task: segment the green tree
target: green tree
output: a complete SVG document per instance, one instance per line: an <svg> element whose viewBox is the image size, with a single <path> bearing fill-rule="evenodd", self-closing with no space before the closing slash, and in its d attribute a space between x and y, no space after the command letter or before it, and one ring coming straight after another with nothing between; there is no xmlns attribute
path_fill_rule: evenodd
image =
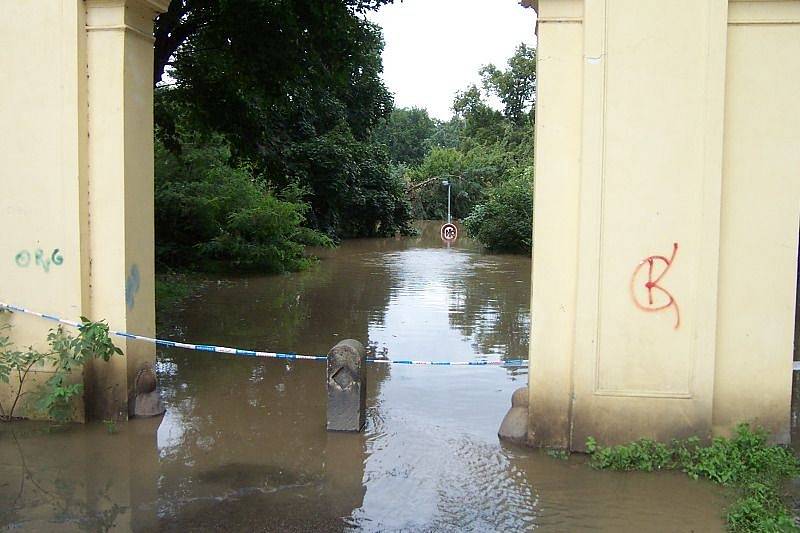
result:
<svg viewBox="0 0 800 533"><path fill-rule="evenodd" d="M475 206L471 213L465 220L466 229L470 235L474 237L492 251L518 251L530 252L532 247L532 213L533 205L532 182L532 168L531 168L488 190L485 201Z"/></svg>
<svg viewBox="0 0 800 533"><path fill-rule="evenodd" d="M468 194L461 200L458 216L465 216L466 231L489 249L501 251L530 252L532 244L533 120L536 83L535 50L521 44L509 60L507 69L501 71L493 65L486 65L480 69L483 90L474 85L457 94L453 107L455 115L452 123L463 124L458 136L457 150L462 156L459 172ZM416 200L414 212L429 211L439 203L438 199L424 203ZM486 100L487 95L496 95L503 103L503 112L493 109ZM423 163L416 172L422 172L425 167Z"/></svg>
<svg viewBox="0 0 800 533"><path fill-rule="evenodd" d="M333 0L324 2L259 0L240 1L178 0L156 22L156 81L165 70L169 77L165 86L158 87L156 117L164 147L175 156L180 155L181 141L177 136L178 124L207 136L221 135L230 151L231 166L248 165L250 174L267 190L283 191L296 183L307 192L304 199L310 206L305 223L334 237L385 234L407 230L408 210L404 202L402 185L390 174L385 151L373 140L372 131L392 109L392 99L380 77L383 42L380 29L360 15L391 0Z"/></svg>
<svg viewBox="0 0 800 533"><path fill-rule="evenodd" d="M441 121L437 120L435 123L435 130L430 139L430 147L451 148L458 148L462 141L463 132L465 127L464 121L459 117L454 115L447 121Z"/></svg>
<svg viewBox="0 0 800 533"><path fill-rule="evenodd" d="M422 162L426 154L430 150L431 138L437 130L436 123L428 114L425 109L413 107L415 108L397 108L393 110L389 117L378 126L375 131L375 140L386 147L391 162L396 164L417 165Z"/></svg>
<svg viewBox="0 0 800 533"><path fill-rule="evenodd" d="M462 138L462 146L473 146L477 144L490 144L499 142L504 136L507 129L507 122L501 113L490 106L484 99L480 89L473 84L464 91L457 93L453 105L453 109L457 117L463 119L464 123Z"/></svg>
<svg viewBox="0 0 800 533"><path fill-rule="evenodd" d="M433 148L421 165L411 170L407 174L412 195L412 207L415 218L426 219L445 219L447 212L447 188L441 185L442 180L449 180L451 184L451 206L452 216L458 219L466 217L477 203L481 202L487 189L503 180L509 171L509 159L505 148L498 145L476 147L466 151L452 148Z"/></svg>
<svg viewBox="0 0 800 533"><path fill-rule="evenodd" d="M522 43L517 48L514 54L508 61L508 68L500 70L492 64L482 67L480 71L484 89L490 94L496 95L504 104L503 115L517 125L522 125L533 117L533 109L535 104L536 86L536 50Z"/></svg>
<svg viewBox="0 0 800 533"><path fill-rule="evenodd" d="M192 42L196 36L211 27L228 25L236 22L234 18L238 12L244 25L246 17L264 13L264 9L274 8L281 9L280 2L260 2L256 0L241 2L210 0L172 0L167 12L158 16L155 22L154 67L154 84L160 82L167 68L175 58L186 52L185 44ZM329 2L329 4L340 4L357 13L363 13L393 2L393 0L345 0ZM279 28L273 28L273 31L280 32ZM316 7L312 5L309 9Z"/></svg>
<svg viewBox="0 0 800 533"><path fill-rule="evenodd" d="M279 196L258 178L252 165L233 160L228 142L219 134L205 135L179 127L171 139L179 144L179 150L168 151L158 136L156 144L155 194L156 212L156 253L159 264L206 268L216 264L270 272L279 272L302 269L310 262L304 255L304 245L326 245L331 243L327 237L303 226L309 207L303 200L304 190L295 185L287 186Z"/></svg>

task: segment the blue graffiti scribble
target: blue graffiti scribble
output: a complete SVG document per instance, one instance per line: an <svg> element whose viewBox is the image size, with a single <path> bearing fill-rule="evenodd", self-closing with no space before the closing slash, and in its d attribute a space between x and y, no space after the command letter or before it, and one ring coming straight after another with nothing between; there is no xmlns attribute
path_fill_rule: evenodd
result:
<svg viewBox="0 0 800 533"><path fill-rule="evenodd" d="M21 250L15 257L15 261L18 266L24 268L30 265L31 258L31 254L26 250Z"/></svg>
<svg viewBox="0 0 800 533"><path fill-rule="evenodd" d="M32 253L28 250L22 250L16 254L14 260L18 267L23 268L27 268L32 265L36 266L40 266L45 273L49 273L51 265L60 266L64 263L64 258L59 249L54 249L52 253L48 256L42 248L36 248Z"/></svg>
<svg viewBox="0 0 800 533"><path fill-rule="evenodd" d="M45 258L44 250L40 249L36 249L35 254L35 264L41 266L45 273L49 272L51 262L49 258Z"/></svg>
<svg viewBox="0 0 800 533"><path fill-rule="evenodd" d="M140 287L140 274L138 266L135 263L131 268L125 284L125 296L127 308L128 310L132 310L135 305L135 299Z"/></svg>

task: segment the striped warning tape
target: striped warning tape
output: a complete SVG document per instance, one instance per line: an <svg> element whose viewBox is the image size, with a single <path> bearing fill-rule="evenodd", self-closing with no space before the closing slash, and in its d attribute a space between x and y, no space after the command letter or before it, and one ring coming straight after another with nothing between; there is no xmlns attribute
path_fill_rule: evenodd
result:
<svg viewBox="0 0 800 533"><path fill-rule="evenodd" d="M249 357L258 357L293 360L304 360L327 361L327 355L306 355L294 353L287 353L258 351L211 345L178 342L148 337L109 329L109 334L115 336L132 340L147 342L160 346L207 352L221 353ZM515 368L527 367L528 361L523 359L490 361L483 359L471 361L438 361L385 359L379 358L369 358L367 362L379 364L438 366L498 366L510 368ZM12 311L35 316L75 328L81 328L80 322L68 320L52 315L35 311L15 305L0 302L0 307Z"/></svg>

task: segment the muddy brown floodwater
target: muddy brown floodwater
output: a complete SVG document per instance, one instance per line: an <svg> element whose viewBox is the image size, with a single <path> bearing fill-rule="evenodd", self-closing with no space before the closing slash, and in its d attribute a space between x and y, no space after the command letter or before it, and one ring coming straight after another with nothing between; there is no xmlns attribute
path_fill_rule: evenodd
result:
<svg viewBox="0 0 800 533"><path fill-rule="evenodd" d="M25 422L0 426L0 527L23 530L246 531L526 531L723 531L727 495L714 485L671 473L647 474L592 471L581 456L559 461L541 452L501 444L495 435L514 389L527 383L526 370L491 367L368 367L368 422L364 434L328 434L325 430L325 364L305 361L286 362L171 349L160 351L158 368L168 412L163 419L135 420L111 429L102 424L56 428ZM417 237L346 241L337 250L321 251L322 261L308 272L276 276L236 277L208 280L195 296L159 316L159 335L188 341L287 352L321 354L342 338L358 338L374 353L394 358L470 360L479 355L511 359L526 358L529 330L530 259L522 256L484 254L465 238L449 248L439 240L437 223L423 223Z"/></svg>

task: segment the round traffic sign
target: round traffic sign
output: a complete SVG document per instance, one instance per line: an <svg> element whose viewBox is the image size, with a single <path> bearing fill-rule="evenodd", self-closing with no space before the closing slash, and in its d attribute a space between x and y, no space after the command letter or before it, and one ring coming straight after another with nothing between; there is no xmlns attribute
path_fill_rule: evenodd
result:
<svg viewBox="0 0 800 533"><path fill-rule="evenodd" d="M453 242L457 239L458 233L457 227L451 223L445 223L441 228L440 232L442 240L449 242Z"/></svg>

